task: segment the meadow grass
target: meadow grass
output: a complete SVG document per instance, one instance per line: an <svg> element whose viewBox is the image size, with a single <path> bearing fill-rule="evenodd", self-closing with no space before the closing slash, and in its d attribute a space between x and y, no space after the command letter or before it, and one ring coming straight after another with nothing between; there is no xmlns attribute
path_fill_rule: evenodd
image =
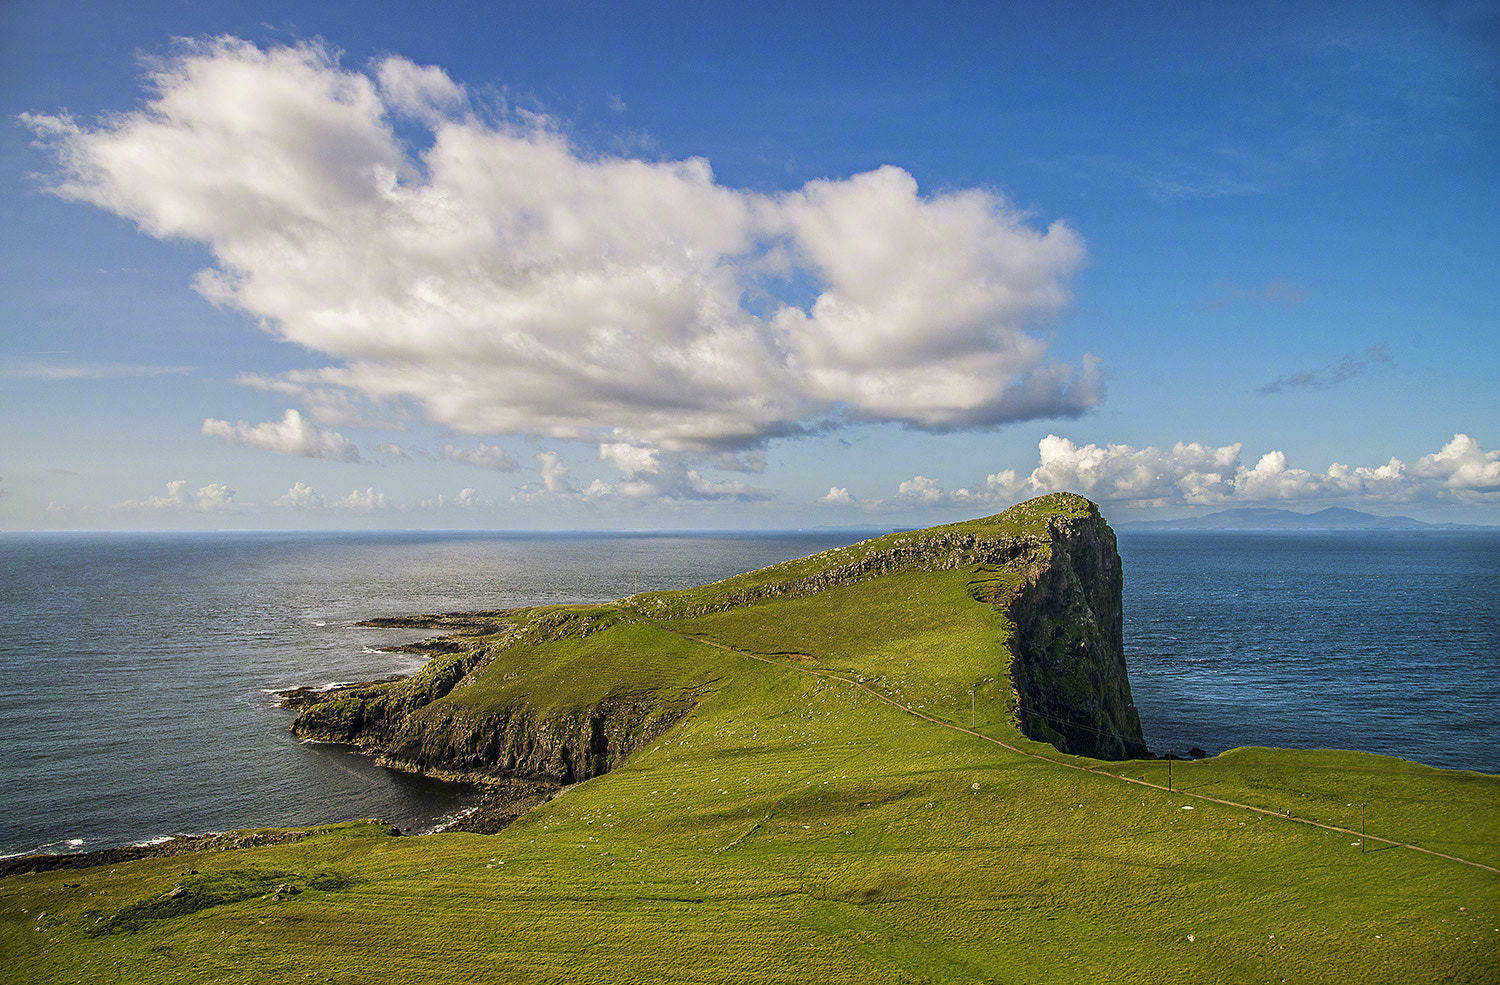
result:
<svg viewBox="0 0 1500 985"><path fill-rule="evenodd" d="M984 571L907 572L691 618L655 619L634 603L590 610L598 630L578 639L538 638L496 652L479 677L442 700L477 710L518 703L568 711L623 691L695 696L691 714L619 767L533 810L500 834L391 837L381 825L348 823L287 844L0 879L0 964L10 982L1057 982L1495 982L1500 964L1500 874L1476 867L1346 835L1192 796L1196 793L1355 828L1363 801L1371 834L1422 845L1500 868L1500 779L1359 753L1246 749L1172 766L1174 791L1128 783L1125 777L1166 785L1165 761L1106 763L1065 755L1016 731L1005 672L1010 622L971 590ZM209 903L175 912L169 903L193 892ZM285 883L301 890L274 900L265 888ZM107 934L96 928L152 914ZM938 720L918 719L881 696Z"/></svg>

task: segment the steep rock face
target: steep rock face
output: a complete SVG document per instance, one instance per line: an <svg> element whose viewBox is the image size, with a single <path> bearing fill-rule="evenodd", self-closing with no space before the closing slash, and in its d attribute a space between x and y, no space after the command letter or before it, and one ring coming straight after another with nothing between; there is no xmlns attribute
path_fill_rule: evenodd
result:
<svg viewBox="0 0 1500 985"><path fill-rule="evenodd" d="M1114 534L1091 502L1086 516L1058 516L1049 521L1050 551L1025 571L1025 579L1010 600L1008 610L1014 624L1012 670L1020 728L1027 736L1052 743L1065 752L1112 760L1148 756L1132 699L1123 652L1122 611L1122 569Z"/></svg>
<svg viewBox="0 0 1500 985"><path fill-rule="evenodd" d="M690 711L702 687L666 692L651 688L609 693L588 706L541 711L525 702L480 712L440 699L473 683L497 651L523 640L546 640L559 634L586 635L598 627L598 620L542 618L523 629L512 625L487 644L441 639L414 646L435 654L426 666L414 677L340 687L325 691L294 690L283 694L283 705L299 710L291 731L302 738L353 744L375 755L382 765L439 777L484 782L520 778L550 789L600 776L664 732Z"/></svg>
<svg viewBox="0 0 1500 985"><path fill-rule="evenodd" d="M650 691L630 694L612 694L590 708L573 710L549 717L524 704L481 715L468 715L448 705L432 706L400 720L378 743L381 764L436 775L482 778L518 776L558 786L580 782L607 772L672 726L692 707L689 700L663 700Z"/></svg>
<svg viewBox="0 0 1500 985"><path fill-rule="evenodd" d="M981 535L948 528L897 536L861 557L782 581L735 591L709 603L686 602L674 616L748 605L766 598L808 595L836 586L907 570L973 570L972 596L1005 609L1014 626L1009 655L1018 724L1024 734L1072 753L1110 760L1147 755L1126 674L1122 644L1121 565L1113 533L1090 501L1057 493L1011 509L1047 518L1018 532ZM305 738L356 744L392 767L457 779L524 782L543 792L608 772L685 717L699 696L692 688L617 690L585 706L544 711L527 701L478 710L444 697L475 682L498 651L513 645L583 637L611 626L630 611L659 616L662 603L643 611L629 599L617 606L581 606L528 614L491 613L417 618L400 623L485 634L444 638L417 645L434 656L415 677L313 692L289 692L284 703L300 711L292 731Z"/></svg>

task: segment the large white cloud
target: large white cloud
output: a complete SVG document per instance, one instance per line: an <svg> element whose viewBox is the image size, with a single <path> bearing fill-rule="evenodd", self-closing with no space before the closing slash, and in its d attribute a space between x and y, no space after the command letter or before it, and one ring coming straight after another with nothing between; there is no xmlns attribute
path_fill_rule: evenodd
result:
<svg viewBox="0 0 1500 985"><path fill-rule="evenodd" d="M1165 449L1148 446L1079 444L1052 434L1038 443L1038 465L1027 475L1008 470L990 474L982 487L944 490L938 482L921 474L900 483L893 497L863 502L868 509L906 505L1007 504L1021 498L1053 491L1073 491L1098 500L1149 505L1215 506L1254 503L1330 500L1397 503L1427 500L1487 501L1500 491L1500 451L1485 452L1473 438L1459 432L1438 452L1423 456L1412 466L1393 456L1385 465L1353 467L1335 462L1322 472L1291 466L1281 450L1263 453L1252 466L1242 463L1240 442L1217 447L1198 443L1179 443ZM844 488L834 488L819 503L848 506L856 501Z"/></svg>
<svg viewBox="0 0 1500 985"><path fill-rule="evenodd" d="M341 434L321 428L293 409L287 409L282 420L264 422L252 425L243 421L235 423L212 418L204 419L200 432L205 436L218 438L228 444L261 449L281 454L347 461L360 461L358 448Z"/></svg>
<svg viewBox="0 0 1500 985"><path fill-rule="evenodd" d="M1456 434L1453 439L1438 452L1424 456L1417 462L1414 470L1418 476L1440 480L1446 488L1482 492L1500 492L1500 450L1484 452L1476 442L1466 434Z"/></svg>
<svg viewBox="0 0 1500 985"><path fill-rule="evenodd" d="M1041 229L989 191L965 190L923 195L911 176L895 166L770 196L719 186L705 160L649 161L584 154L543 117L489 123L444 72L391 56L363 72L345 69L317 43L265 49L227 38L192 44L153 73L150 100L139 109L84 126L64 115L25 117L58 158L52 190L132 220L149 235L201 242L215 258L195 284L212 302L246 311L274 334L328 358L326 365L251 384L301 394L322 423L354 423L359 404L412 406L432 422L469 434L527 434L681 452L731 451L837 420L889 421L937 431L1080 413L1102 399L1102 376L1091 356L1074 367L1053 362L1034 327L1067 304L1067 280L1084 255L1078 236L1060 222Z"/></svg>

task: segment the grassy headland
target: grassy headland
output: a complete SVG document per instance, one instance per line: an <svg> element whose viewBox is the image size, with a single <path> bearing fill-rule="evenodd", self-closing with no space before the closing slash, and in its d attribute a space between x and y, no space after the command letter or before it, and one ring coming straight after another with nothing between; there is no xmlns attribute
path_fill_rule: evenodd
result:
<svg viewBox="0 0 1500 985"><path fill-rule="evenodd" d="M1358 753L1243 749L1188 764L1160 760L1091 760L1037 739L1048 719L1027 716L1011 659L1018 646L1015 601L1045 579L1062 530L1096 517L1091 503L1057 495L979 521L888 537L680 593L649 593L604 606L518 610L471 622L421 676L336 694L313 718L407 764L481 775L520 774L569 788L498 833L395 837L381 824L336 825L291 842L0 879L0 963L15 982L572 982L913 982L959 980L1038 982L1496 982L1500 961L1500 778ZM1049 637L1060 660L1088 641L1060 631ZM1112 686L1087 674L1048 687ZM1373 841L1359 846L1360 803Z"/></svg>

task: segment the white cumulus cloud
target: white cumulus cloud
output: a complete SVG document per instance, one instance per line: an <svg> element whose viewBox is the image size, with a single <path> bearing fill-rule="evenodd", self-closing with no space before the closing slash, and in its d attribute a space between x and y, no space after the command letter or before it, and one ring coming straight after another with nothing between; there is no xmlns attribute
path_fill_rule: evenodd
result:
<svg viewBox="0 0 1500 985"><path fill-rule="evenodd" d="M1039 442L1039 463L1023 484L1030 491L1072 490L1095 498L1112 500L1163 499L1205 504L1223 500L1239 466L1240 444L1216 447L1195 443L1179 443L1166 450L1151 447L1139 448L1122 444L1080 446L1063 437L1048 435Z"/></svg>
<svg viewBox="0 0 1500 985"><path fill-rule="evenodd" d="M300 509L323 509L326 505L325 499L306 483L297 481L281 496L274 501L273 505L279 508Z"/></svg>
<svg viewBox="0 0 1500 985"><path fill-rule="evenodd" d="M1417 475L1441 481L1445 487L1456 490L1470 490L1480 492L1500 492L1500 450L1484 452L1477 442L1466 434L1459 433L1437 453L1424 456L1416 463L1414 470Z"/></svg>
<svg viewBox="0 0 1500 985"><path fill-rule="evenodd" d="M828 505L853 505L855 501L846 487L830 487L828 493L817 501L821 504Z"/></svg>
<svg viewBox="0 0 1500 985"><path fill-rule="evenodd" d="M899 484L897 495L899 499L929 504L939 502L942 498L942 492L937 482L929 477L918 475Z"/></svg>
<svg viewBox="0 0 1500 985"><path fill-rule="evenodd" d="M443 449L444 457L451 460L462 462L478 467L500 471L510 471L516 469L517 462L499 446L492 446L480 441L476 447L472 448L456 446L448 443Z"/></svg>
<svg viewBox="0 0 1500 985"><path fill-rule="evenodd" d="M389 504L384 494L368 486L365 490L354 489L348 494L332 504L333 508L357 512L373 512L387 509Z"/></svg>
<svg viewBox="0 0 1500 985"><path fill-rule="evenodd" d="M522 487L511 499L518 503L536 503L561 500L620 501L660 499L682 501L687 500L762 501L774 498L773 492L736 479L717 480L707 477L689 464L693 456L683 453L665 453L624 443L606 443L600 447L600 458L618 470L619 474L612 480L596 478L580 490L569 478L570 469L555 451L543 451L536 456L541 480Z"/></svg>
<svg viewBox="0 0 1500 985"><path fill-rule="evenodd" d="M210 483L191 491L187 480L173 480L166 483L166 495L154 495L138 500L128 500L121 504L121 508L160 511L187 511L210 512L226 510L234 506L236 493L234 489L222 483Z"/></svg>
<svg viewBox="0 0 1500 985"><path fill-rule="evenodd" d="M465 487L451 497L440 494L434 498L421 500L420 506L424 509L433 510L450 510L471 511L490 508L495 504L473 487Z"/></svg>
<svg viewBox="0 0 1500 985"><path fill-rule="evenodd" d="M324 429L305 418L296 409L287 409L281 421L264 422L253 425L243 421L235 423L212 418L205 419L201 427L201 433L233 445L262 449L280 454L346 461L360 461L357 447L341 434Z"/></svg>
<svg viewBox="0 0 1500 985"><path fill-rule="evenodd" d="M1070 365L1053 361L1038 327L1067 306L1069 280L1085 254L1080 238L1062 222L1040 226L992 192L970 189L923 193L911 175L896 166L769 195L721 186L705 160L642 160L582 152L543 116L495 119L440 69L391 56L363 71L344 68L330 48L314 43L267 48L224 37L186 45L154 71L145 103L88 125L61 114L23 117L56 158L50 189L133 221L150 236L196 241L213 256L194 284L213 303L246 312L274 335L322 356L325 364L275 378L247 377L245 383L296 395L322 424L353 424L372 408L405 407L455 432L478 435L524 434L667 452L720 453L843 421L883 421L934 430L993 426L1017 420L1077 415L1103 399L1102 373L1092 356ZM353 449L297 439L288 423L239 428L210 419L205 431L241 443L309 448L322 457L348 457ZM749 489L677 473L679 489L691 495L750 495ZM667 474L638 464L635 476ZM641 482L613 483L625 495Z"/></svg>
<svg viewBox="0 0 1500 985"><path fill-rule="evenodd" d="M1023 498L1054 491L1072 491L1100 501L1148 505L1218 506L1327 500L1393 504L1422 500L1485 501L1500 491L1500 451L1485 451L1473 438L1459 432L1437 452L1423 456L1410 466L1394 456L1380 466L1351 466L1334 461L1323 472L1292 465L1281 449L1263 453L1252 466L1241 462L1242 443L1219 446L1181 442L1168 447L1082 444L1051 434L1038 443L1038 463L1028 475L1006 470L989 475L982 487L946 490L934 479L919 475L900 483L893 497L864 501L868 510L908 505L1008 504ZM844 505L859 502L836 486L819 503Z"/></svg>

